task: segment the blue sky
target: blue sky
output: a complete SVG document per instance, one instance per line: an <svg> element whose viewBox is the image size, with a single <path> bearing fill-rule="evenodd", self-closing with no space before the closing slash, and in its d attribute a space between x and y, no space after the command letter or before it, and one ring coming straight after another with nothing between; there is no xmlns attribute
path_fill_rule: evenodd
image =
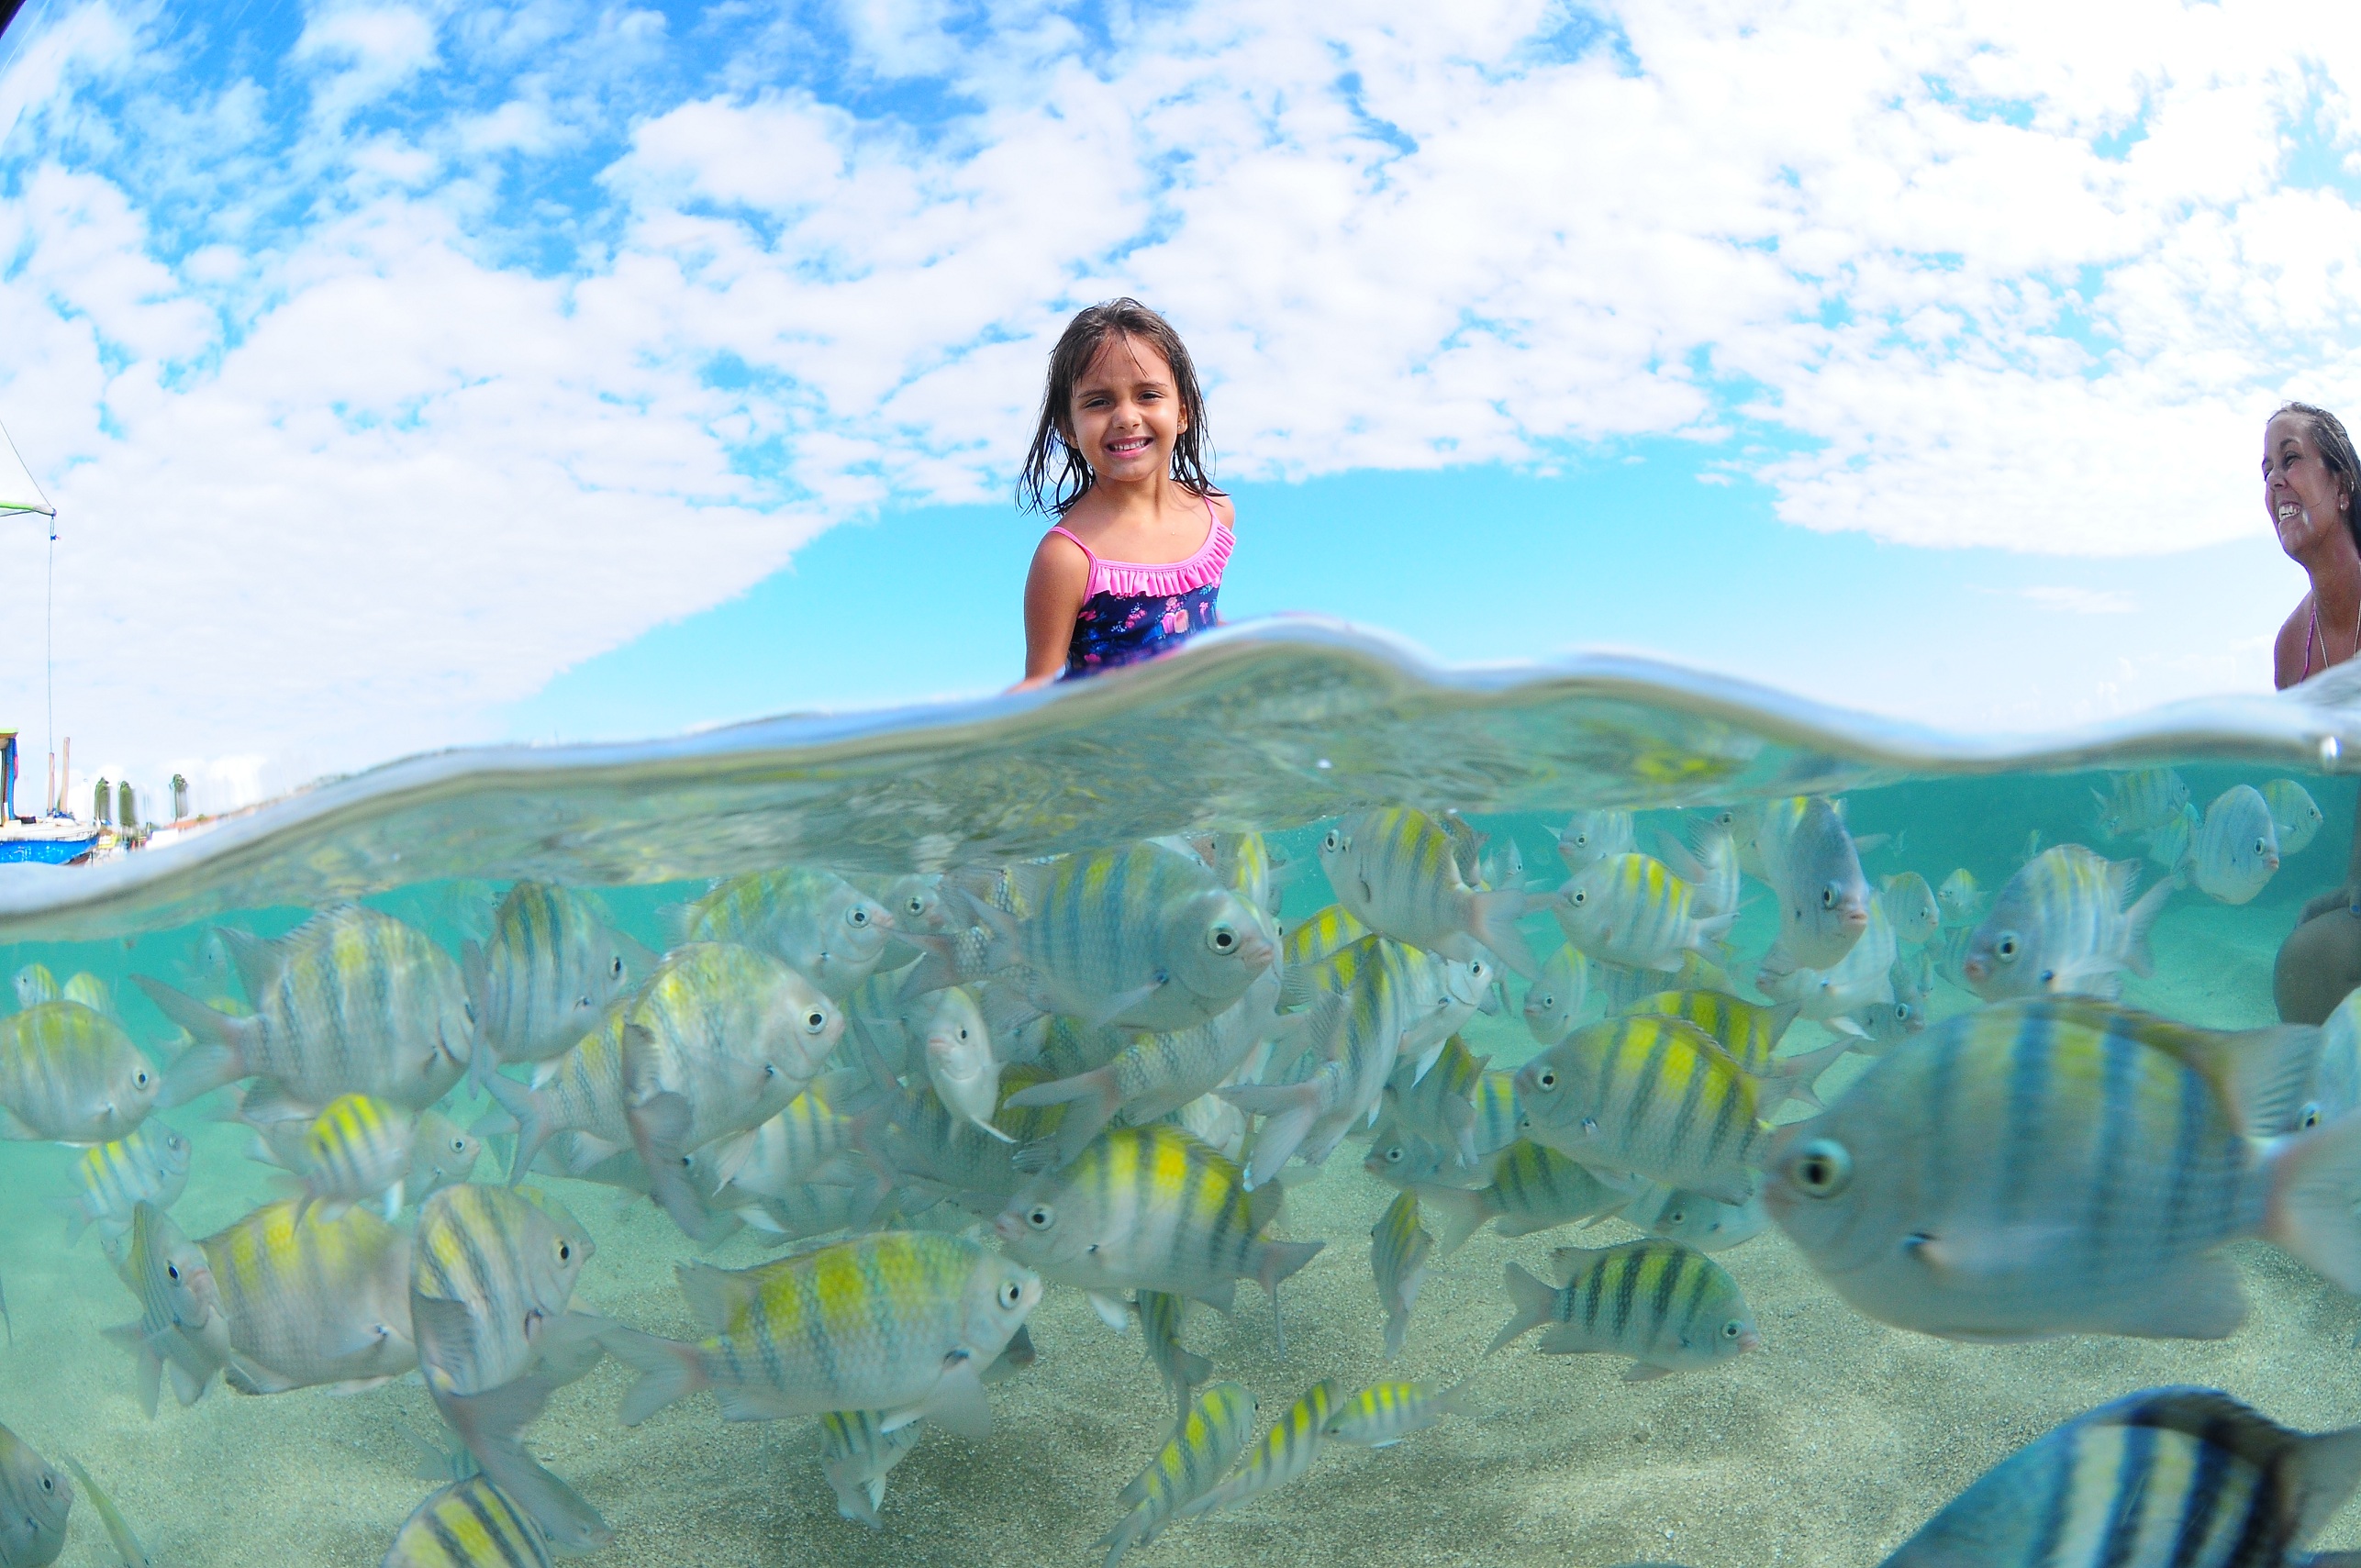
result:
<svg viewBox="0 0 2361 1568"><path fill-rule="evenodd" d="M60 513L58 702L81 776L187 773L213 805L437 744L659 731L779 710L995 690L1018 664L1017 589L1038 524L1007 506L1050 340L1077 305L1128 291L1167 311L1201 364L1242 542L1223 602L1231 617L1309 609L1391 628L1452 661L1636 648L1961 728L2034 729L2267 680L2267 637L2301 584L2268 539L2253 473L2262 415L2288 395L2353 407L2361 317L2354 106L2361 39L2333 17L2294 38L2260 5L1955 7L1902 0L1845 5L1069 5L868 0L771 8L429 0L36 0L0 46L0 413ZM39 645L17 600L0 632L0 722L39 730ZM38 528L0 524L0 583L44 569Z"/></svg>

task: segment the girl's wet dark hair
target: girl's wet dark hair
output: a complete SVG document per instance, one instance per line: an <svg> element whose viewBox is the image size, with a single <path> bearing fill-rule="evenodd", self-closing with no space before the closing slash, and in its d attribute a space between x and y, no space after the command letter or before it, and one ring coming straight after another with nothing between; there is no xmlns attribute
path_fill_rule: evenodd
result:
<svg viewBox="0 0 2361 1568"><path fill-rule="evenodd" d="M1128 338L1153 346L1169 365L1186 425L1175 442L1171 477L1197 496L1220 494L1211 484L1204 400L1190 357L1179 336L1165 319L1135 299L1121 297L1088 306L1074 317L1052 350L1037 427L1016 491L1020 508L1065 515L1093 485L1095 476L1084 456L1070 444L1069 415L1075 384L1110 339Z"/></svg>
<svg viewBox="0 0 2361 1568"><path fill-rule="evenodd" d="M2303 420L2314 449L2349 497L2344 518L2357 548L2361 548L2361 460L2344 424L2332 412L2300 401L2288 401L2275 410L2272 418L2289 415Z"/></svg>

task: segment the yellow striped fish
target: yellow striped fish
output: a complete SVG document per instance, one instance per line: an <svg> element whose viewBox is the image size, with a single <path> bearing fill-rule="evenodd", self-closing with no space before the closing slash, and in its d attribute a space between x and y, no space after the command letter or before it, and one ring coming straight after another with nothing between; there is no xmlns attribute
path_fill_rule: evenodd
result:
<svg viewBox="0 0 2361 1568"><path fill-rule="evenodd" d="M1587 1166L1538 1142L1522 1139L1499 1153L1490 1163L1491 1182L1481 1187L1436 1186L1420 1189L1420 1195L1442 1219L1436 1240L1442 1255L1453 1252L1487 1221L1498 1220L1499 1234L1512 1237L1615 1213L1632 1197L1628 1188L1603 1180Z"/></svg>
<svg viewBox="0 0 2361 1568"><path fill-rule="evenodd" d="M1623 1380L1635 1383L1713 1364L1761 1347L1753 1314L1734 1280L1711 1258L1675 1241L1649 1238L1599 1250L1565 1248L1553 1252L1553 1262L1566 1273L1566 1284L1554 1288L1513 1262L1506 1265L1505 1279L1517 1312L1487 1349L1491 1354L1534 1328L1550 1325L1539 1346L1544 1354L1598 1353L1632 1357Z"/></svg>
<svg viewBox="0 0 2361 1568"><path fill-rule="evenodd" d="M1419 1292L1429 1258L1435 1246L1434 1239L1420 1223L1420 1199L1412 1190L1401 1190L1372 1229L1372 1271L1382 1308L1386 1314L1385 1344L1387 1359L1399 1355L1404 1341L1409 1316Z"/></svg>
<svg viewBox="0 0 2361 1568"><path fill-rule="evenodd" d="M596 1028L606 1008L629 991L632 973L651 968L653 955L617 929L604 903L592 894L526 879L511 886L496 909L486 942L466 941L460 956L483 1050L475 1063L480 1078L500 1062L533 1062L561 1053Z"/></svg>
<svg viewBox="0 0 2361 1568"><path fill-rule="evenodd" d="M1475 1057L1456 1032L1446 1039L1442 1051L1423 1076L1414 1076L1416 1062L1403 1061L1384 1091L1384 1104L1393 1124L1431 1140L1455 1148L1466 1164L1476 1161L1475 1100L1485 1078L1487 1058Z"/></svg>
<svg viewBox="0 0 2361 1568"><path fill-rule="evenodd" d="M1221 884L1201 861L1151 842L1124 851L1069 856L1051 863L1010 868L1030 915L1019 917L971 898L973 911L996 933L987 961L995 969L1022 966L1031 972L1034 1000L1045 1011L1149 1030L1181 1030L1206 1022L1233 1004L1276 955L1264 916Z"/></svg>
<svg viewBox="0 0 2361 1568"><path fill-rule="evenodd" d="M143 1201L168 1210L186 1188L193 1154L186 1138L152 1116L123 1139L88 1148L75 1162L76 1195L52 1198L51 1205L66 1216L70 1246L88 1225L96 1224L104 1235L117 1235L128 1228L133 1206Z"/></svg>
<svg viewBox="0 0 2361 1568"><path fill-rule="evenodd" d="M691 1263L678 1270L682 1290L710 1335L700 1342L685 1343L615 1329L603 1337L607 1349L643 1374L625 1400L621 1418L630 1426L699 1388L714 1390L726 1420L766 1420L853 1408L924 1416L962 1435L986 1436L991 1422L980 1374L998 1356L1040 1299L1041 1282L1032 1272L960 1237L897 1230L870 1234L740 1272Z"/></svg>
<svg viewBox="0 0 2361 1568"><path fill-rule="evenodd" d="M96 1146L128 1137L157 1103L159 1076L117 1022L79 1003L61 1000L41 1003L0 1019L0 1139Z"/></svg>
<svg viewBox="0 0 2361 1568"><path fill-rule="evenodd" d="M348 1091L368 1092L408 1107L422 1108L438 1101L466 1068L473 1051L473 1029L460 968L438 944L406 923L361 906L344 906L321 911L280 939L268 941L231 927L220 929L254 1007L251 1017L232 1017L145 975L133 977L161 1010L191 1035L194 1043L168 1072L164 1100L174 1106L243 1077L270 1079L297 1102L317 1107Z"/></svg>
<svg viewBox="0 0 2361 1568"><path fill-rule="evenodd" d="M61 999L61 989L53 973L46 965L36 962L22 966L12 979L17 1006L22 1009Z"/></svg>
<svg viewBox="0 0 2361 1568"><path fill-rule="evenodd" d="M1761 1165L1770 1129L1761 1121L1762 1087L1707 1034L1684 1019L1645 1014L1587 1026L1526 1064L1515 1080L1530 1137L1600 1171L1634 1173L1732 1203L1743 1203L1752 1193L1750 1168Z"/></svg>
<svg viewBox="0 0 2361 1568"><path fill-rule="evenodd" d="M1942 912L1932 885L1919 873L1907 871L1885 878L1875 898L1893 928L1897 941L1905 946L1922 944L1932 940L1942 925Z"/></svg>
<svg viewBox="0 0 2361 1568"><path fill-rule="evenodd" d="M1551 906L1569 942L1592 959L1653 971L1676 972L1687 952L1713 953L1735 919L1735 909L1704 918L1695 915L1691 887L1655 857L1629 852L1599 862L1576 875L1561 891Z"/></svg>
<svg viewBox="0 0 2361 1568"><path fill-rule="evenodd" d="M1523 1006L1523 1017L1530 1034L1543 1046L1558 1044L1576 1026L1576 1018L1586 1000L1589 985L1589 963L1582 950L1570 941L1562 943L1542 966L1540 973L1528 988Z"/></svg>
<svg viewBox="0 0 2361 1568"><path fill-rule="evenodd" d="M1632 851L1635 845L1632 814L1624 810L1601 809L1575 812L1556 836L1556 849L1569 873L1577 875L1599 862Z"/></svg>
<svg viewBox="0 0 2361 1568"><path fill-rule="evenodd" d="M1175 1514L1208 1491L1229 1469L1251 1435L1258 1408L1254 1396L1238 1383L1225 1382L1208 1386L1149 1465L1118 1496L1130 1510L1098 1544L1108 1548L1103 1568L1114 1568L1132 1547L1150 1544Z"/></svg>
<svg viewBox="0 0 2361 1568"><path fill-rule="evenodd" d="M115 1267L140 1305L139 1318L104 1330L133 1355L139 1372L141 1406L152 1419L164 1374L168 1369L177 1401L185 1407L201 1397L230 1356L229 1334L221 1298L206 1253L151 1204L134 1204L130 1228Z"/></svg>
<svg viewBox="0 0 2361 1568"><path fill-rule="evenodd" d="M228 1325L233 1352L228 1381L241 1393L262 1394L318 1385L357 1391L410 1373L418 1364L407 1296L411 1271L411 1239L365 1208L351 1207L334 1220L289 1200L264 1206L201 1241Z"/></svg>
<svg viewBox="0 0 2361 1568"><path fill-rule="evenodd" d="M1515 921L1527 910L1525 895L1510 888L1481 893L1470 887L1460 873L1451 836L1427 814L1403 807L1351 816L1324 833L1319 848L1320 858L1340 904L1376 932L1459 962L1471 962L1487 952L1530 979L1539 971Z"/></svg>
<svg viewBox="0 0 2361 1568"><path fill-rule="evenodd" d="M1325 1426L1346 1396L1343 1383L1331 1377L1311 1386L1276 1420L1249 1457L1214 1489L1179 1507L1175 1516L1185 1518L1235 1505L1286 1485L1306 1473L1325 1442Z"/></svg>
<svg viewBox="0 0 2361 1568"><path fill-rule="evenodd" d="M1717 990L1668 990L1640 999L1625 1011L1625 1016L1653 1015L1683 1019L1707 1033L1742 1067L1764 1083L1762 1114L1767 1114L1790 1096L1816 1107L1820 1102L1811 1086L1816 1078L1855 1045L1854 1040L1841 1040L1812 1051L1780 1058L1774 1053L1799 1013L1806 1010L1802 1002L1787 1001L1767 1007ZM1854 951L1861 954L1870 940L1865 936Z"/></svg>
<svg viewBox="0 0 2361 1568"><path fill-rule="evenodd" d="M117 1017L111 987L104 979L87 972L78 972L69 978L61 990L60 999L76 1002L109 1017Z"/></svg>
<svg viewBox="0 0 2361 1568"><path fill-rule="evenodd" d="M1345 1399L1326 1422L1322 1431L1326 1439L1374 1449L1388 1447L1439 1422L1445 1415L1468 1413L1473 1407L1472 1395L1464 1382L1448 1388L1420 1381L1391 1381L1366 1386Z"/></svg>
<svg viewBox="0 0 2361 1568"><path fill-rule="evenodd" d="M680 940L691 943L729 942L758 950L791 965L832 998L843 998L870 975L884 954L895 927L888 909L833 873L809 868L785 868L736 877L721 883L680 914Z"/></svg>
<svg viewBox="0 0 2361 1568"><path fill-rule="evenodd" d="M1725 968L1694 951L1684 952L1680 968L1670 973L1604 962L1592 965L1592 977L1606 1005L1605 1009L1609 1016L1624 1013L1639 999L1667 990L1712 990L1732 993L1737 986Z"/></svg>
<svg viewBox="0 0 2361 1568"><path fill-rule="evenodd" d="M1133 1305L1142 1329L1147 1358L1164 1383L1175 1393L1177 1412L1186 1415L1193 1391L1209 1378L1213 1365L1208 1358L1186 1349L1180 1338L1190 1303L1188 1296L1175 1293L1152 1290L1136 1291Z"/></svg>
<svg viewBox="0 0 2361 1568"><path fill-rule="evenodd" d="M877 1529L883 1528L878 1516L889 1472L914 1448L925 1429L920 1419L890 1426L886 1413L868 1411L824 1412L819 1418L822 1471L836 1496L840 1517Z"/></svg>
<svg viewBox="0 0 2361 1568"><path fill-rule="evenodd" d="M1276 1194L1263 1197L1246 1191L1239 1167L1175 1126L1157 1124L1104 1133L1072 1165L1037 1176L1016 1193L995 1227L1012 1255L1050 1280L1107 1296L1139 1287L1192 1296L1229 1311L1238 1279L1253 1279L1270 1293L1320 1251L1323 1242L1269 1242L1261 1234L1277 1210Z"/></svg>
<svg viewBox="0 0 2361 1568"><path fill-rule="evenodd" d="M548 1538L535 1520L483 1475L457 1482L429 1496L409 1515L381 1564L381 1568L551 1568L553 1559Z"/></svg>
<svg viewBox="0 0 2361 1568"><path fill-rule="evenodd" d="M2168 877L2133 902L2142 866L2136 861L2110 862L2078 845L2058 845L2038 854L2017 870L1968 940L1959 967L1967 986L1988 1003L2060 993L2111 996L2121 989L2120 971L2144 976L2152 973L2148 929L2177 884Z"/></svg>
<svg viewBox="0 0 2361 1568"><path fill-rule="evenodd" d="M2269 808L2282 856L2297 854L2309 845L2324 821L2324 814L2311 795L2297 781L2284 777L2268 781L2260 788Z"/></svg>
<svg viewBox="0 0 2361 1568"><path fill-rule="evenodd" d="M324 1220L334 1221L352 1206L381 1198L388 1220L402 1207L404 1183L410 1170L418 1125L415 1117L399 1107L358 1093L340 1095L324 1107L304 1134L297 1174L306 1193L299 1210L317 1203Z"/></svg>
<svg viewBox="0 0 2361 1568"><path fill-rule="evenodd" d="M2166 1387L2132 1394L2075 1418L2009 1457L1942 1510L1888 1558L1884 1568L1945 1568L1968 1562L1988 1568L2043 1568L2060 1563L2172 1564L2176 1568L2242 1568L2348 1560L2346 1552L2312 1556L2304 1549L2353 1494L2361 1472L2361 1427L2310 1436L2280 1427L2225 1394L2199 1388Z"/></svg>
<svg viewBox="0 0 2361 1568"><path fill-rule="evenodd" d="M1369 927L1340 904L1331 904L1298 921L1286 923L1281 951L1283 965L1289 974L1312 968L1332 953L1375 934ZM1299 1006L1301 1002L1291 998L1287 1005Z"/></svg>

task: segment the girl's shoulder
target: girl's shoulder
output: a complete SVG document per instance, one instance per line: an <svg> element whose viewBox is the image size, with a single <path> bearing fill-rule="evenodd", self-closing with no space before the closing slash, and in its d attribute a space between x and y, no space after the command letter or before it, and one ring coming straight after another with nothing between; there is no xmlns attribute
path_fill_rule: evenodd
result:
<svg viewBox="0 0 2361 1568"><path fill-rule="evenodd" d="M1203 499L1221 524L1234 532L1235 527L1235 511L1231 498L1225 493L1216 490L1204 493Z"/></svg>

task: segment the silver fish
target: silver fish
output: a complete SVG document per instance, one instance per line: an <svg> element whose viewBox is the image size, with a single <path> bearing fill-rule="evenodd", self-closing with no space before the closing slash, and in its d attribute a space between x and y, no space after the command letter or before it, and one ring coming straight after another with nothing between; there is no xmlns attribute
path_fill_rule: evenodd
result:
<svg viewBox="0 0 2361 1568"><path fill-rule="evenodd" d="M824 1412L819 1418L822 1471L836 1496L840 1517L881 1529L879 1515L888 1473L915 1446L925 1431L921 1419L889 1425L888 1413L869 1411Z"/></svg>
<svg viewBox="0 0 2361 1568"><path fill-rule="evenodd" d="M159 1099L160 1077L117 1022L77 1002L60 1000L37 1005L0 1019L0 1139L96 1145L125 1138L136 1129Z"/></svg>
<svg viewBox="0 0 2361 1568"><path fill-rule="evenodd" d="M1870 896L1854 844L1835 805L1824 797L1810 795L1778 802L1766 808L1754 843L1770 884L1778 899L1780 922L1777 947L1791 967L1824 969L1833 966L1850 951L1868 925Z"/></svg>
<svg viewBox="0 0 2361 1568"><path fill-rule="evenodd" d="M2252 900L2280 866L2280 851L2270 806L2253 786L2237 784L2211 803L2189 847L2184 873L2209 895L2224 904L2241 905Z"/></svg>
<svg viewBox="0 0 2361 1568"><path fill-rule="evenodd" d="M193 1153L187 1139L152 1116L121 1140L91 1147L75 1162L76 1195L52 1198L51 1204L66 1217L68 1246L74 1243L87 1226L96 1224L105 1234L118 1234L129 1227L133 1206L143 1201L168 1210L186 1188Z"/></svg>
<svg viewBox="0 0 2361 1568"><path fill-rule="evenodd" d="M487 1049L476 1065L486 1073L496 1062L534 1062L562 1053L596 1027L606 1007L629 991L633 973L646 973L654 955L618 929L605 905L593 894L526 879L511 885L495 913L491 933L482 946L470 940L462 949L462 968L474 1009L479 1040Z"/></svg>
<svg viewBox="0 0 2361 1568"><path fill-rule="evenodd" d="M1119 1499L1130 1510L1099 1543L1108 1549L1103 1568L1116 1568L1128 1550L1152 1541L1175 1513L1207 1494L1229 1469L1251 1435L1258 1407L1254 1396L1236 1382L1225 1382L1208 1388L1144 1471L1125 1487Z"/></svg>
<svg viewBox="0 0 2361 1568"><path fill-rule="evenodd" d="M895 920L885 907L834 873L809 868L787 868L736 877L719 884L677 916L681 941L737 943L770 954L796 969L833 999L846 996L875 970L895 930Z"/></svg>
<svg viewBox="0 0 2361 1568"><path fill-rule="evenodd" d="M1539 971L1515 922L1526 910L1525 895L1513 889L1476 892L1461 874L1449 835L1426 814L1400 807L1351 816L1323 834L1319 850L1320 862L1342 907L1380 934L1459 962L1474 962L1487 953L1528 978Z"/></svg>
<svg viewBox="0 0 2361 1568"><path fill-rule="evenodd" d="M1914 872L1903 872L1885 878L1876 897L1889 921L1898 942L1910 947L1930 941L1942 924L1942 911L1935 894L1923 876Z"/></svg>
<svg viewBox="0 0 2361 1568"><path fill-rule="evenodd" d="M1819 1117L1780 1129L1767 1159L1766 1207L1810 1262L1858 1310L1887 1324L1955 1339L2002 1342L2077 1331L2200 1339L2226 1336L2247 1312L2236 1268L2218 1254L2230 1240L2266 1235L2347 1291L2361 1289L2361 1236L2347 1195L2361 1168L2361 1118L2350 1116L2295 1137L2266 1143L2256 1134L2286 1124L2314 1078L2321 1032L2295 1026L2236 1035L2195 1029L2093 999L2063 997L2000 1004L1944 1021L1878 1059Z"/></svg>
<svg viewBox="0 0 2361 1568"><path fill-rule="evenodd" d="M1372 1229L1372 1269L1379 1300L1386 1316L1385 1339L1386 1355L1390 1359L1400 1354L1411 1314L1435 1240L1420 1222L1419 1195L1408 1189L1398 1195Z"/></svg>
<svg viewBox="0 0 2361 1568"><path fill-rule="evenodd" d="M1589 962L1582 951L1570 941L1562 944L1547 960L1527 991L1521 1011L1531 1036L1542 1046L1554 1045L1571 1032L1588 992Z"/></svg>
<svg viewBox="0 0 2361 1568"><path fill-rule="evenodd" d="M1556 835L1556 851L1570 874L1577 874L1598 862L1633 851L1635 844L1633 822L1629 811L1605 809L1576 812Z"/></svg>
<svg viewBox="0 0 2361 1568"><path fill-rule="evenodd" d="M1558 1249L1552 1261L1565 1273L1566 1284L1555 1288L1514 1263L1506 1264L1506 1282L1517 1313L1492 1341L1488 1354L1538 1326L1552 1325L1539 1344L1543 1354L1601 1353L1633 1357L1623 1376L1626 1382L1645 1381L1732 1359L1761 1347L1753 1313L1734 1280L1705 1254L1674 1241L1653 1238L1598 1250Z"/></svg>
<svg viewBox="0 0 2361 1568"><path fill-rule="evenodd" d="M2322 811L2307 790L2293 779L2280 778L2267 781L2260 790L2269 806L2282 857L2294 854L2307 848L2325 821Z"/></svg>
<svg viewBox="0 0 2361 1568"><path fill-rule="evenodd" d="M72 1483L6 1427L0 1425L0 1568L43 1568L56 1561L62 1550L74 1494Z"/></svg>
<svg viewBox="0 0 2361 1568"><path fill-rule="evenodd" d="M116 1261L118 1273L140 1304L140 1316L135 1321L106 1329L106 1334L131 1352L139 1367L141 1403L151 1419L157 1408L161 1382L168 1369L177 1402L185 1407L200 1399L230 1356L229 1329L207 1254L150 1204L135 1204L130 1227Z"/></svg>
<svg viewBox="0 0 2361 1568"><path fill-rule="evenodd" d="M2120 989L2120 970L2144 976L2153 969L2147 940L2149 928L2175 885L2166 880L2133 903L2141 868L2136 862L2110 862L2078 845L2058 845L2040 853L2017 872L1968 940L1959 969L1967 985L1988 1002L2050 994L2112 995Z"/></svg>
<svg viewBox="0 0 2361 1568"><path fill-rule="evenodd" d="M350 1208L333 1219L292 1199L265 1206L200 1241L228 1327L230 1350L228 1380L238 1392L261 1395L317 1385L355 1392L406 1374L418 1365L407 1293L411 1272L411 1239L365 1208Z"/></svg>
<svg viewBox="0 0 2361 1568"><path fill-rule="evenodd" d="M2173 768L2151 767L2112 775L2109 794L2091 791L2098 810L2097 822L2102 835L2110 839L2132 837L2153 831L2177 817L2190 802L2190 789Z"/></svg>

